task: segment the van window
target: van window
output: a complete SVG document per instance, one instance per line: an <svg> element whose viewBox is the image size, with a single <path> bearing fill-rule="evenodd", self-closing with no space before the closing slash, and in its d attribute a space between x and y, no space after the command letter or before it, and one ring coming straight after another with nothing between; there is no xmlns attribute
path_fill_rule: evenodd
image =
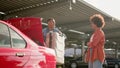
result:
<svg viewBox="0 0 120 68"><path fill-rule="evenodd" d="M0 47L11 47L10 44L10 38L8 28L5 24L0 23Z"/></svg>
<svg viewBox="0 0 120 68"><path fill-rule="evenodd" d="M15 48L25 48L26 47L26 43L24 39L18 34L14 31L15 30L10 29L10 33L12 42L12 47Z"/></svg>

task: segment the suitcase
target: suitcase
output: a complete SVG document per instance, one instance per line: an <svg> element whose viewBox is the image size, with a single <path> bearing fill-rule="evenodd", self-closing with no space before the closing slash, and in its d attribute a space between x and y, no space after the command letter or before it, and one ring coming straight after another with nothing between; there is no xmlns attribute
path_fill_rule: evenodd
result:
<svg viewBox="0 0 120 68"><path fill-rule="evenodd" d="M46 46L55 50L56 55L56 59L57 65L62 64L64 64L64 56L65 42L65 36L57 32L49 32L48 34L47 32L46 41ZM51 36L50 37L50 35L51 35ZM51 42L51 43L50 44L50 42Z"/></svg>

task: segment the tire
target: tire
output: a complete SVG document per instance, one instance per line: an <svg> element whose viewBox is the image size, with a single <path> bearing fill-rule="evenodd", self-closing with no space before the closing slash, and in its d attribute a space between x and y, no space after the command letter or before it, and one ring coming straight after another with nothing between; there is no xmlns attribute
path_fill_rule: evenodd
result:
<svg viewBox="0 0 120 68"><path fill-rule="evenodd" d="M119 68L119 65L117 64L115 64L115 68Z"/></svg>
<svg viewBox="0 0 120 68"><path fill-rule="evenodd" d="M103 66L103 68L109 68L107 66Z"/></svg>
<svg viewBox="0 0 120 68"><path fill-rule="evenodd" d="M77 68L78 67L77 63L73 62L72 62L70 66L70 68Z"/></svg>
<svg viewBox="0 0 120 68"><path fill-rule="evenodd" d="M102 68L108 68L108 65L106 64L102 66L104 67Z"/></svg>
<svg viewBox="0 0 120 68"><path fill-rule="evenodd" d="M57 67L55 68L65 68L65 66L63 65L57 65Z"/></svg>

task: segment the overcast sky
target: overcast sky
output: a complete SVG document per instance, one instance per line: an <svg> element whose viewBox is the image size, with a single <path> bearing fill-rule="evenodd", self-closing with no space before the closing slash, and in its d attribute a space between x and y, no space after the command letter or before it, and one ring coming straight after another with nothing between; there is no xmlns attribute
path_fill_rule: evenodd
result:
<svg viewBox="0 0 120 68"><path fill-rule="evenodd" d="M83 0L91 4L97 8L112 16L120 20L120 0Z"/></svg>

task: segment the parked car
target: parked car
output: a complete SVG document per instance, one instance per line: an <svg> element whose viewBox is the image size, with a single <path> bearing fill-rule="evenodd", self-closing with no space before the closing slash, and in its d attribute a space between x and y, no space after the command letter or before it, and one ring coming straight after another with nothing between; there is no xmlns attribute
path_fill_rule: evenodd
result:
<svg viewBox="0 0 120 68"><path fill-rule="evenodd" d="M110 49L105 49L106 58L105 59L107 63L108 67L108 68L111 67L120 68L120 59L115 58L115 49L108 48ZM118 53L118 55L119 55L119 54Z"/></svg>
<svg viewBox="0 0 120 68"><path fill-rule="evenodd" d="M82 57L80 57L81 55L81 48L75 48L77 49L73 48L69 48L65 50L65 67L70 68L81 68L79 67L84 68L88 68L88 63L85 63L83 60L82 62ZM106 59L104 63L103 62L103 67L106 68L107 68L107 66Z"/></svg>
<svg viewBox="0 0 120 68"><path fill-rule="evenodd" d="M65 66L68 68L81 68L79 67L84 68L88 68L88 63L84 63L86 62L82 61L82 57L76 57L78 58L70 57L65 57ZM107 65L106 60L103 64L103 68L107 68Z"/></svg>
<svg viewBox="0 0 120 68"><path fill-rule="evenodd" d="M82 57L77 57L79 58L75 58L71 60L70 61L70 68L76 68L83 67L81 68L87 67L88 68L88 64L82 61Z"/></svg>
<svg viewBox="0 0 120 68"><path fill-rule="evenodd" d="M120 68L120 59L113 58L109 57L111 58L106 58L106 60L108 68L111 67Z"/></svg>
<svg viewBox="0 0 120 68"><path fill-rule="evenodd" d="M42 45L42 44L39 45L35 43L35 42L31 40L31 38L32 36L35 40L35 36L34 36L29 33L36 34L38 38L38 34L37 34L34 32L24 31L23 33L22 31L17 29L17 26L16 28L10 24L0 20L0 67L5 68L56 68L56 63L55 54L54 50L47 48L43 46L39 46ZM43 36L41 35L43 34L39 35L39 37ZM29 27L30 30L30 28L32 29L33 27ZM45 43L41 41L39 41L42 43ZM29 24L31 23L27 24L27 25L31 25ZM26 32L26 36L25 34L24 32ZM36 39L40 40L39 38ZM22 25L25 26L25 25L26 24ZM41 33L43 32L38 32ZM40 21L39 23L41 23ZM25 29L27 28L23 28ZM43 40L42 38L41 40ZM34 26L35 28L35 25Z"/></svg>

